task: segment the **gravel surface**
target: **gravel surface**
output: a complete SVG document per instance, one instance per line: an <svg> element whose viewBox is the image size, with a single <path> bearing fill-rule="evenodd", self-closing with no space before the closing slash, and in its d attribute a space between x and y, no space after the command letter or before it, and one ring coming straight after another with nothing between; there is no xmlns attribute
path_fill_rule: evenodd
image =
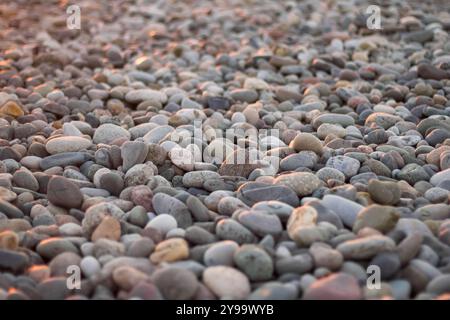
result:
<svg viewBox="0 0 450 320"><path fill-rule="evenodd" d="M81 30L67 28L69 1L16 0L0 3L0 299L450 299L450 9L447 1L270 1L266 0L188 1L70 1L81 8ZM381 5L381 30L368 30L366 8L371 4Z"/></svg>

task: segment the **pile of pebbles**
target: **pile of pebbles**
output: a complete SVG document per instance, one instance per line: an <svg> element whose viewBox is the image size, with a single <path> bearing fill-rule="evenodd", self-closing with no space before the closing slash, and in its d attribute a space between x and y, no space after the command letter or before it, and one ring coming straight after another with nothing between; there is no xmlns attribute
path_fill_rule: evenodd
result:
<svg viewBox="0 0 450 320"><path fill-rule="evenodd" d="M270 1L266 0L192 1L80 1L82 30L68 30L64 2L19 0L0 3L0 299L450 299L450 16L445 2L391 1L381 4L382 30L367 30L365 10L370 3L363 1ZM366 283L374 266L380 268L379 288L370 288ZM80 269L80 287L67 286L67 278ZM240 132L267 132L257 141ZM222 134L230 130L239 134L229 139ZM241 154L246 162L232 161Z"/></svg>

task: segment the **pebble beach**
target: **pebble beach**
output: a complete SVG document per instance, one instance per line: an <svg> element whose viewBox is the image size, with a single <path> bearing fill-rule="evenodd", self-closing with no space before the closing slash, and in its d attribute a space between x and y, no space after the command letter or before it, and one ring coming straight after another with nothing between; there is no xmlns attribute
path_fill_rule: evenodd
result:
<svg viewBox="0 0 450 320"><path fill-rule="evenodd" d="M0 2L0 300L129 300L229 300L373 300L450 300L450 4L445 1L350 1L190 0L186 1L96 0L62 1L18 0ZM373 4L380 9L381 29L368 28L366 9ZM80 28L69 28L67 8L75 4L80 10Z"/></svg>

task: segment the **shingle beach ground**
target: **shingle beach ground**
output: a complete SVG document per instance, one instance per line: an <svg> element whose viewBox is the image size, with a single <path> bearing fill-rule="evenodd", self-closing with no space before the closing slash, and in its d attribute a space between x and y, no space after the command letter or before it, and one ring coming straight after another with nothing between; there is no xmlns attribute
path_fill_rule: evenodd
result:
<svg viewBox="0 0 450 320"><path fill-rule="evenodd" d="M450 298L450 8L448 1L270 1L266 0L194 1L31 1L19 0L0 3L0 299L419 299L446 299ZM373 28L373 16L365 11L371 4L379 7L381 29ZM77 30L77 7L81 18Z"/></svg>

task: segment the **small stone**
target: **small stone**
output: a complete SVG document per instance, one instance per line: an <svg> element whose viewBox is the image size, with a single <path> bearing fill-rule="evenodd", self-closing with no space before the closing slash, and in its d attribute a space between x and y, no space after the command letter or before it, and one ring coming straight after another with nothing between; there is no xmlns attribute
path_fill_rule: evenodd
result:
<svg viewBox="0 0 450 320"><path fill-rule="evenodd" d="M158 215L165 213L170 215L174 217L177 222L177 225L182 228L185 228L192 225L192 218L188 208L184 203L177 199L166 194L162 193L158 193L153 196L153 207L155 211Z"/></svg>
<svg viewBox="0 0 450 320"><path fill-rule="evenodd" d="M323 243L319 242L312 244L309 250L314 259L314 263L316 267L322 267L326 268L330 270L336 270L341 267L343 262L343 258L342 254L338 251L333 249L328 245Z"/></svg>
<svg viewBox="0 0 450 320"><path fill-rule="evenodd" d="M143 272L132 267L128 266L122 266L115 269L112 274L112 278L116 285L121 289L128 291L140 283L149 280L149 276L148 276Z"/></svg>
<svg viewBox="0 0 450 320"><path fill-rule="evenodd" d="M175 147L170 150L168 154L173 164L182 169L185 171L193 171L194 169L194 161L195 163L194 157L190 151L179 147Z"/></svg>
<svg viewBox="0 0 450 320"><path fill-rule="evenodd" d="M17 197L17 194L10 190L4 187L0 186L0 199L6 201L6 202L10 202L14 201Z"/></svg>
<svg viewBox="0 0 450 320"><path fill-rule="evenodd" d="M446 169L433 175L430 180L430 183L435 186L439 185L441 183L446 180L450 180L450 169Z"/></svg>
<svg viewBox="0 0 450 320"><path fill-rule="evenodd" d="M380 275L382 280L390 279L394 276L401 267L401 262L400 258L398 254L394 252L383 252L375 256L371 261L369 265L378 266L380 269Z"/></svg>
<svg viewBox="0 0 450 320"><path fill-rule="evenodd" d="M203 274L203 281L208 288L217 296L221 299L244 299L248 297L250 293L250 284L248 278L241 272L233 268L225 266L212 266L207 268L206 268Z"/></svg>
<svg viewBox="0 0 450 320"><path fill-rule="evenodd" d="M127 93L125 97L126 101L132 103L136 104L141 102L144 101L149 101L154 102L160 104L164 104L167 100L167 95L162 92L150 89L136 89L138 90L133 90Z"/></svg>
<svg viewBox="0 0 450 320"><path fill-rule="evenodd" d="M14 173L13 177L13 181L16 186L30 190L34 191L38 191L39 189L39 183L38 181L33 175L30 171L23 169L19 169Z"/></svg>
<svg viewBox="0 0 450 320"><path fill-rule="evenodd" d="M162 294L166 299L171 300L185 300L192 299L199 287L199 283L195 275L191 271L176 267L166 267L155 271L152 276L152 280L155 285L159 288Z"/></svg>
<svg viewBox="0 0 450 320"><path fill-rule="evenodd" d="M307 206L302 206L295 209L289 219L287 223L287 229L289 237L293 240L300 246L308 246L317 241L325 242L329 239L331 235L328 229L317 225L318 213L313 207Z"/></svg>
<svg viewBox="0 0 450 320"><path fill-rule="evenodd" d="M69 180L63 177L57 176L53 176L50 180L47 187L47 196L50 202L55 205L60 206L66 208L79 208L83 202L83 196L81 192L77 186Z"/></svg>
<svg viewBox="0 0 450 320"><path fill-rule="evenodd" d="M19 239L18 235L14 232L9 230L5 230L7 231L0 232L0 249L15 250L18 248L19 243Z"/></svg>
<svg viewBox="0 0 450 320"><path fill-rule="evenodd" d="M357 203L342 197L330 194L323 197L321 204L338 215L346 226L352 227L356 220L358 214L364 207Z"/></svg>
<svg viewBox="0 0 450 320"><path fill-rule="evenodd" d="M251 243L255 242L255 236L246 228L238 222L232 219L223 219L218 222L216 226L216 234L220 239L227 240L231 240L237 242L238 244Z"/></svg>
<svg viewBox="0 0 450 320"><path fill-rule="evenodd" d="M309 133L299 133L291 142L289 146L290 147L294 149L298 152L303 151L312 151L319 155L321 155L323 151L323 148L322 143L318 138L313 135Z"/></svg>
<svg viewBox="0 0 450 320"><path fill-rule="evenodd" d="M429 180L429 176L427 172L426 172L424 168L414 163L410 163L405 166L401 170L397 175L398 180L404 180L407 182L412 186L418 182L424 180L422 181L427 181ZM429 181L433 184L434 184L431 180Z"/></svg>
<svg viewBox="0 0 450 320"><path fill-rule="evenodd" d="M159 231L164 235L166 235L169 231L174 229L177 228L177 222L174 217L168 214L160 214L148 222L146 228L151 228L155 229Z"/></svg>
<svg viewBox="0 0 450 320"><path fill-rule="evenodd" d="M358 281L353 276L343 273L336 273L315 281L312 285L307 288L303 296L303 299L308 300L358 300L362 299L363 295L362 291L359 286Z"/></svg>
<svg viewBox="0 0 450 320"><path fill-rule="evenodd" d="M387 232L394 228L400 216L396 209L394 207L386 206L374 205L370 205L359 212L355 222L353 226L353 232L356 233L362 229L367 227L378 230L383 233Z"/></svg>
<svg viewBox="0 0 450 320"><path fill-rule="evenodd" d="M210 220L209 211L208 209L197 197L193 196L189 196L187 200L186 199L186 204L192 215L195 220L198 221L202 222Z"/></svg>
<svg viewBox="0 0 450 320"><path fill-rule="evenodd" d="M84 217L82 221L82 228L84 233L88 236L92 235L93 232L106 216L111 216L119 220L124 219L125 213L121 209L112 203L102 202L89 207L86 211Z"/></svg>
<svg viewBox="0 0 450 320"><path fill-rule="evenodd" d="M369 181L368 187L368 191L372 199L378 203L384 205L394 205L400 200L401 192L399 187L397 183L393 182L376 180L377 179L373 179Z"/></svg>
<svg viewBox="0 0 450 320"><path fill-rule="evenodd" d="M121 138L128 140L130 139L131 135L127 130L119 126L113 124L105 123L107 124L103 124L96 129L93 138L93 142L96 144L102 143L105 144L110 144L115 140Z"/></svg>
<svg viewBox="0 0 450 320"><path fill-rule="evenodd" d="M50 139L45 145L47 152L51 154L55 154L67 152L76 152L80 151L84 149L88 149L92 144L90 140L81 137L71 136L64 136Z"/></svg>
<svg viewBox="0 0 450 320"><path fill-rule="evenodd" d="M78 166L91 159L91 156L85 153L81 152L68 152L66 153L62 153L49 156L46 157L41 160L40 165L41 169L46 170L50 168L56 167L61 166L59 167L64 167L70 165L74 165Z"/></svg>
<svg viewBox="0 0 450 320"><path fill-rule="evenodd" d="M189 248L187 243L185 240L177 238L172 238L159 243L155 248L154 253L150 257L151 262L157 264L164 262L172 262L181 260L189 258Z"/></svg>
<svg viewBox="0 0 450 320"><path fill-rule="evenodd" d="M88 277L88 278L92 277L97 274L101 271L101 266L97 259L91 256L87 256L82 259L80 263L80 267L84 275Z"/></svg>
<svg viewBox="0 0 450 320"><path fill-rule="evenodd" d="M299 203L298 197L294 191L288 187L280 185L273 185L256 182L249 182L242 185L237 191L237 197L241 200L246 204L250 206L263 201L271 201L269 200L279 201L290 205L296 207Z"/></svg>
<svg viewBox="0 0 450 320"><path fill-rule="evenodd" d="M81 259L79 255L75 253L71 252L63 252L52 259L49 265L51 271L51 275L54 276L66 276L70 273L66 272L71 269L69 267L73 266L77 267L80 265Z"/></svg>
<svg viewBox="0 0 450 320"><path fill-rule="evenodd" d="M345 259L349 259L358 260L367 259L372 257L379 253L387 251L393 251L395 248L395 244L393 240L387 237L378 235L374 235L347 241L346 241L338 245L336 249L341 252Z"/></svg>
<svg viewBox="0 0 450 320"><path fill-rule="evenodd" d="M250 281L262 281L269 280L272 276L274 269L272 260L268 254L262 249L254 245L242 245L234 254L234 261L237 267L246 274Z"/></svg>
<svg viewBox="0 0 450 320"><path fill-rule="evenodd" d="M314 266L314 262L312 256L308 253L303 253L305 254L300 254L293 256L282 257L281 259L277 259L275 263L277 273L281 275L286 274L303 274L312 271Z"/></svg>
<svg viewBox="0 0 450 320"><path fill-rule="evenodd" d="M121 145L121 156L123 160L123 171L125 172L137 164L142 164L146 160L148 152L148 147L145 143L137 141L128 141Z"/></svg>
<svg viewBox="0 0 450 320"><path fill-rule="evenodd" d="M0 107L0 114L6 115L14 117L24 116L24 112L17 102L11 100L7 102Z"/></svg>
<svg viewBox="0 0 450 320"><path fill-rule="evenodd" d="M36 250L43 258L50 260L62 253L67 252L72 252L78 254L78 250L74 244L68 240L61 238L50 238L43 240L37 245Z"/></svg>
<svg viewBox="0 0 450 320"><path fill-rule="evenodd" d="M332 157L327 161L326 166L329 167L336 169L343 173L347 179L348 179L357 174L360 167L360 162L357 160L353 158L346 156L334 156L336 157Z"/></svg>
<svg viewBox="0 0 450 320"><path fill-rule="evenodd" d="M297 195L303 197L311 194L320 187L321 183L320 179L319 179L313 174L305 172L297 172L293 173L281 175L274 180L274 184L284 185L290 188L295 191Z"/></svg>
<svg viewBox="0 0 450 320"><path fill-rule="evenodd" d="M22 211L20 209L6 201L2 200L0 200L0 212L4 213L8 218L12 219L16 219L16 218L20 219L24 217L24 215Z"/></svg>
<svg viewBox="0 0 450 320"><path fill-rule="evenodd" d="M282 232L282 225L280 219L275 215L269 215L261 211L257 211L249 210L250 211L245 211L239 214L239 218L238 219L240 223L251 231L255 234L261 237L268 235L277 236Z"/></svg>
<svg viewBox="0 0 450 320"><path fill-rule="evenodd" d="M132 186L143 185L147 184L150 179L157 173L157 168L152 164L148 162L144 164L137 164L130 168L126 173L124 177L124 182L126 187Z"/></svg>
<svg viewBox="0 0 450 320"><path fill-rule="evenodd" d="M121 227L119 221L114 218L106 216L102 221L97 227L91 237L91 240L94 242L102 238L118 241L121 235Z"/></svg>
<svg viewBox="0 0 450 320"><path fill-rule="evenodd" d="M260 287L254 291L252 293L249 297L249 300L293 300L297 298L298 294L298 290L295 286L288 284L284 284L276 282L271 282L264 284Z"/></svg>
<svg viewBox="0 0 450 320"><path fill-rule="evenodd" d="M228 266L234 266L234 254L239 247L239 246L236 242L228 240L217 242L209 247L205 252L203 257L204 263L207 266L223 265Z"/></svg>
<svg viewBox="0 0 450 320"><path fill-rule="evenodd" d="M5 272L21 273L29 266L30 260L26 254L10 250L0 249L0 269L2 272L7 271Z"/></svg>

